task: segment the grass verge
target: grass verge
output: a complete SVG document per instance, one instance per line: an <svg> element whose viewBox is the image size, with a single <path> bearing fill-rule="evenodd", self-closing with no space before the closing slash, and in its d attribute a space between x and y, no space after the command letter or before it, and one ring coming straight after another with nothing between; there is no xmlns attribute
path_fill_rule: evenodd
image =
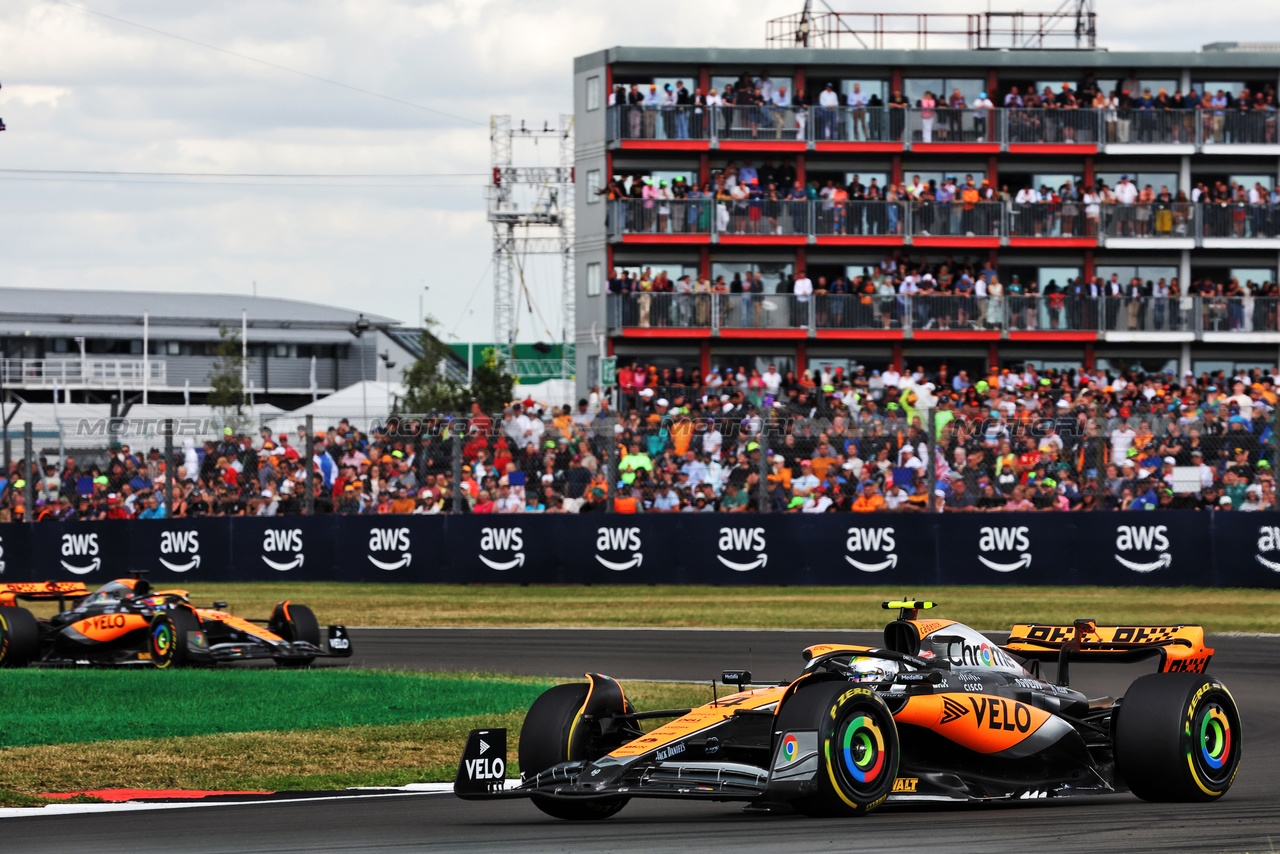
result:
<svg viewBox="0 0 1280 854"><path fill-rule="evenodd" d="M509 775L518 771L514 756L527 703L492 714L358 726L333 727L282 732L247 732L10 747L0 750L0 806L32 806L47 803L35 796L45 792L63 792L112 788L131 788L275 791L394 785L452 780L468 731L481 727L507 727L511 760ZM700 685L623 682L627 695L641 709L689 707L710 701L710 687ZM517 684L531 688L535 697L546 684L512 677L501 680L474 680L478 686Z"/></svg>
<svg viewBox="0 0 1280 854"><path fill-rule="evenodd" d="M1210 631L1280 632L1280 590L1215 588L950 587L907 589L890 587L555 586L376 584L304 582L290 583L191 584L193 602L229 601L235 614L265 618L277 602L289 598L312 607L322 624L340 623L352 626L531 626L783 628L871 628L883 625L887 616L878 603L905 595L926 596L943 604L937 614L986 630L1008 629L1015 621L1064 622L1087 616L1109 624L1202 624Z"/></svg>

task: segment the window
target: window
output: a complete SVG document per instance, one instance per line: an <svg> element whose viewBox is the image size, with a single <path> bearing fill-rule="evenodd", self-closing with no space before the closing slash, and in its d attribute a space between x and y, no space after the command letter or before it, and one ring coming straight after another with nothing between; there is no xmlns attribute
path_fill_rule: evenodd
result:
<svg viewBox="0 0 1280 854"><path fill-rule="evenodd" d="M599 75L587 78L585 91L586 111L594 111L600 108L601 87Z"/></svg>
<svg viewBox="0 0 1280 854"><path fill-rule="evenodd" d="M587 373L588 381L594 384L599 384L601 379L600 368L600 359L599 355L588 355L587 360Z"/></svg>
<svg viewBox="0 0 1280 854"><path fill-rule="evenodd" d="M586 184L587 204L593 204L598 203L601 198L601 171L597 169L588 171L586 177Z"/></svg>
<svg viewBox="0 0 1280 854"><path fill-rule="evenodd" d="M601 292L602 279L601 274L601 263L597 262L587 263L586 272L586 292L588 297L599 296Z"/></svg>

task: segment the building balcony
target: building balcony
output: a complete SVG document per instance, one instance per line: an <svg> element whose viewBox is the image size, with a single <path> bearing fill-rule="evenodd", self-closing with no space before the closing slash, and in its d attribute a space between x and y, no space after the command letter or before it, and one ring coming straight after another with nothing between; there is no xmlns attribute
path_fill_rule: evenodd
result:
<svg viewBox="0 0 1280 854"><path fill-rule="evenodd" d="M7 389L51 389L140 390L145 386L154 389L167 385L167 371L164 359L121 358L66 358L28 359L10 358L0 360L0 382Z"/></svg>
<svg viewBox="0 0 1280 854"><path fill-rule="evenodd" d="M608 203L607 226L611 242L663 245L704 244L767 246L806 245L829 246L897 246L969 248L1028 247L1150 249L1176 250L1197 248L1280 249L1280 204L1165 203L1087 206L1080 202L1050 202L1027 204L1014 202L860 201L743 200L706 198L664 199L622 199Z"/></svg>
<svg viewBox="0 0 1280 854"><path fill-rule="evenodd" d="M10 358L0 360L0 386L12 390L106 391L137 392L145 388L152 392L208 392L217 357L153 356L145 361L141 358L106 358L82 357L31 359ZM319 359L313 368L310 360L268 357L250 359L245 377L250 389L257 393L309 393L313 385L318 393L330 393L342 386L360 380L358 365L348 366L345 360L339 378L339 367L335 359ZM373 378L376 368L370 365L367 378Z"/></svg>
<svg viewBox="0 0 1280 854"><path fill-rule="evenodd" d="M845 106L653 107L623 105L608 107L607 140L611 148L634 150L816 151L820 152L993 154L1002 152L1032 154L1180 154L1280 155L1276 113L1264 111L1097 109L931 109L878 107L858 109Z"/></svg>
<svg viewBox="0 0 1280 854"><path fill-rule="evenodd" d="M921 296L896 294L799 296L779 293L649 293L609 294L606 312L610 336L626 338L695 339L942 340L965 340L1166 342L1201 341L1212 343L1280 343L1280 297L1074 297L1069 294L989 297L946 295Z"/></svg>

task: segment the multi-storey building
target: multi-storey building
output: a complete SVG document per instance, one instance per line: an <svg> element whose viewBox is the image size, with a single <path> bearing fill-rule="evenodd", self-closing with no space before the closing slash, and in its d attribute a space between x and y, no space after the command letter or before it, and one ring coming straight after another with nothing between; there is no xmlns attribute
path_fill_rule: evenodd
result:
<svg viewBox="0 0 1280 854"><path fill-rule="evenodd" d="M612 176L701 185L728 165L751 165L787 182L879 185L972 178L1016 195L1022 187L1121 181L1188 194L1201 182L1272 190L1280 171L1275 104L1257 110L1004 109L1005 94L1093 82L1104 92L1157 93L1274 93L1280 80L1280 48L1248 50L1214 44L1199 52L612 48L575 59L577 344L579 386L595 383L602 356L687 369L774 363L782 370L827 365L940 364L973 369L1024 362L1194 371L1278 363L1277 300L1263 295L1216 300L1192 290L1196 281L1274 283L1280 258L1280 208L1269 201L1253 207L1202 202L1102 207L1096 217L1081 204L861 202L837 208L819 201L782 202L753 214L707 201L612 201L600 193ZM998 270L1000 279L1063 288L1077 279L1179 283L1178 298L1006 297L997 304L900 297L800 299L775 288L801 269L813 280L858 275L895 255L909 262L955 260ZM690 92L725 88L745 75L789 91L790 106L667 109L609 103L615 86L647 92L682 80ZM761 273L767 293L755 296L610 295L609 271L646 268L695 277ZM931 91L941 107L957 89L970 106L985 91L994 107L925 111L919 101ZM854 87L871 101L865 108L848 106ZM824 108L818 95L829 87L841 106ZM904 109L887 105L896 91L910 102Z"/></svg>

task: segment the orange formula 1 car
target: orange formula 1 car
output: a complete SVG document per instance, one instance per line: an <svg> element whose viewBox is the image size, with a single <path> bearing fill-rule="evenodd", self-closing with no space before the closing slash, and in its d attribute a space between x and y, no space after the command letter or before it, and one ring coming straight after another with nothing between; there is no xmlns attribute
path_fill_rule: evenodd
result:
<svg viewBox="0 0 1280 854"><path fill-rule="evenodd" d="M750 690L751 673L727 671L722 680L739 690L700 708L636 712L616 681L590 673L588 682L556 686L538 697L525 718L518 746L521 783L506 788L506 731L498 729L472 731L455 779L455 793L465 799L526 798L547 814L564 819L596 819L615 814L634 796L747 802L763 808L784 807L819 816L857 816L890 802L1050 798L1129 791L1149 801L1212 801L1227 793L1241 757L1241 720L1227 687L1204 672L1212 654L1199 626L1105 627L1083 619L1069 626L1018 625L1003 648L975 630L950 620L918 618L932 602L884 602L900 616L885 627L883 648L823 644L804 650L805 670L796 680ZM1071 661L1128 661L1157 658L1160 672L1137 678L1122 699L1089 697L1067 686ZM1052 683L1039 678L1039 660L1058 661L1057 679ZM639 722L655 718L675 718L646 734Z"/></svg>
<svg viewBox="0 0 1280 854"><path fill-rule="evenodd" d="M238 660L271 658L280 666L307 666L318 657L346 657L353 653L345 626L329 626L325 640L312 610L288 601L277 604L269 620L248 620L225 612L226 603L215 603L213 608L194 607L184 590L152 591L145 578L113 580L91 593L83 583L60 581L0 584L0 666L149 664L160 669ZM57 601L60 612L46 619L37 617L17 602Z"/></svg>

